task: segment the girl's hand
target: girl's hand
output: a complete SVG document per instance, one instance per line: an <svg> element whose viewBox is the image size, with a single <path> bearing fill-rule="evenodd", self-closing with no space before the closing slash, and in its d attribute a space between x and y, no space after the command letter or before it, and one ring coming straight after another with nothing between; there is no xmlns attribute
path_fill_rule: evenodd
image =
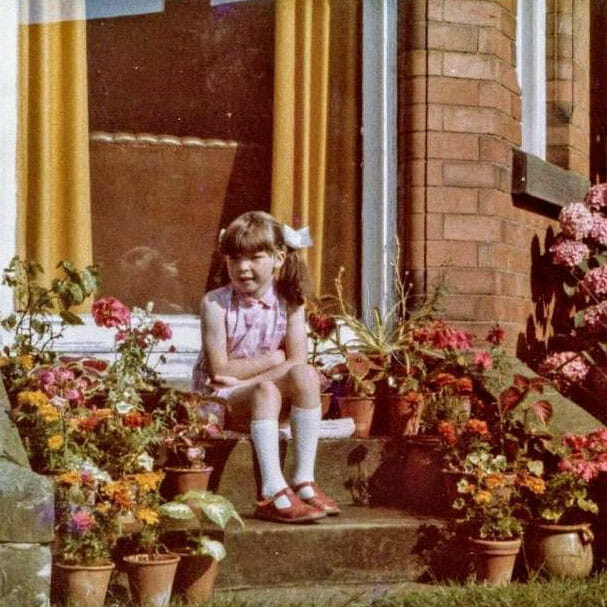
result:
<svg viewBox="0 0 607 607"><path fill-rule="evenodd" d="M239 385L244 383L244 381L232 376L226 376L216 375L213 380L212 384L218 384L225 387L230 387Z"/></svg>
<svg viewBox="0 0 607 607"><path fill-rule="evenodd" d="M286 355L284 350L283 349L279 349L270 353L272 356L272 364L273 366L277 366L285 362L286 360Z"/></svg>

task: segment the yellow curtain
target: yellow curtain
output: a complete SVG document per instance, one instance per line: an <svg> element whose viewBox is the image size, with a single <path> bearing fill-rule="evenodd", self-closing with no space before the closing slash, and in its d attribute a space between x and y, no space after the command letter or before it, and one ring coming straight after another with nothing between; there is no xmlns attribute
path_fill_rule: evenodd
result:
<svg viewBox="0 0 607 607"><path fill-rule="evenodd" d="M86 21L80 20L55 22L20 26L20 49L19 82L20 91L18 164L19 168L18 245L20 255L39 262L44 268L47 282L52 278L56 264L65 258L82 267L92 262L92 238L90 198L87 68L86 55Z"/></svg>
<svg viewBox="0 0 607 607"><path fill-rule="evenodd" d="M272 198L271 212L279 221L310 226L314 245L306 254L315 289L318 293L321 280L325 187L328 98L330 9L329 0L276 0L274 112Z"/></svg>

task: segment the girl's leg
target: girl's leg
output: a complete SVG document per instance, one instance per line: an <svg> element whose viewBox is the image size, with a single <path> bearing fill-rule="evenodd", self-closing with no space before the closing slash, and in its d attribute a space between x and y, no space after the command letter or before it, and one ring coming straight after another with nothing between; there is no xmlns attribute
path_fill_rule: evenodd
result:
<svg viewBox="0 0 607 607"><path fill-rule="evenodd" d="M290 414L295 460L295 468L292 481L294 486L305 483L307 484L298 491L299 498L311 499L315 493L312 483L314 483L314 470L321 418L319 378L317 373L310 365L300 364L292 367L284 378L278 381L277 384L284 397L288 397L292 404Z"/></svg>

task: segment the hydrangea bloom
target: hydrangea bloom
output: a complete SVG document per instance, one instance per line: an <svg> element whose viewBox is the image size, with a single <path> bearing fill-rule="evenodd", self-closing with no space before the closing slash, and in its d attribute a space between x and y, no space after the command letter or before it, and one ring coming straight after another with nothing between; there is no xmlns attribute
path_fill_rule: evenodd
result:
<svg viewBox="0 0 607 607"><path fill-rule="evenodd" d="M583 316L585 325L588 330L595 333L607 330L607 302L602 302L596 305L590 306L584 310Z"/></svg>
<svg viewBox="0 0 607 607"><path fill-rule="evenodd" d="M599 210L602 208L607 207L607 184L603 183L594 185L589 189L585 196L584 201L587 207L592 210Z"/></svg>
<svg viewBox="0 0 607 607"><path fill-rule="evenodd" d="M603 246L607 246L607 218L597 213L593 213L593 224L589 234L590 238L598 243Z"/></svg>
<svg viewBox="0 0 607 607"><path fill-rule="evenodd" d="M570 268L574 267L589 257L590 252L588 246L582 242L569 239L560 233L549 250L553 255L553 263Z"/></svg>
<svg viewBox="0 0 607 607"><path fill-rule="evenodd" d="M598 297L607 295L607 264L590 270L585 276L582 282L582 286L586 294L592 295Z"/></svg>
<svg viewBox="0 0 607 607"><path fill-rule="evenodd" d="M593 215L583 203L571 203L562 209L559 215L559 220L562 231L565 235L575 240L581 240L588 236L593 225Z"/></svg>
<svg viewBox="0 0 607 607"><path fill-rule="evenodd" d="M546 375L556 374L561 376L573 383L578 383L584 380L590 371L590 367L584 358L578 353L570 351L556 352L546 357L539 367L539 374Z"/></svg>

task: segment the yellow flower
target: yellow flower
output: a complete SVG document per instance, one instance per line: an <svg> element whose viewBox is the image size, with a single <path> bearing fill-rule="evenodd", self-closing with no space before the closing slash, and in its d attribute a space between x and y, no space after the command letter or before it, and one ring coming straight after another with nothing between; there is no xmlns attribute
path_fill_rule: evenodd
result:
<svg viewBox="0 0 607 607"><path fill-rule="evenodd" d="M42 418L45 423L52 423L60 419L60 413L58 409L49 403L39 405L38 412Z"/></svg>
<svg viewBox="0 0 607 607"><path fill-rule="evenodd" d="M41 391L21 391L17 396L18 405L21 406L26 405L30 405L35 408L39 408L43 405L48 404L48 397Z"/></svg>
<svg viewBox="0 0 607 607"><path fill-rule="evenodd" d="M29 370L33 368L34 364L34 360L32 356L30 355L23 355L18 358L19 363L24 369Z"/></svg>
<svg viewBox="0 0 607 607"><path fill-rule="evenodd" d="M62 474L57 477L57 482L69 485L74 485L79 483L80 479L80 474L75 471L69 471ZM59 438L61 438L58 434Z"/></svg>
<svg viewBox="0 0 607 607"><path fill-rule="evenodd" d="M155 491L164 477L164 474L161 472L156 473L152 472L142 473L134 475L134 480L136 481L138 488L142 491L146 492Z"/></svg>
<svg viewBox="0 0 607 607"><path fill-rule="evenodd" d="M140 520L149 525L154 525L158 524L159 520L159 516L157 512L151 508L144 507L137 510L135 514L136 518Z"/></svg>
<svg viewBox="0 0 607 607"><path fill-rule="evenodd" d="M5 357L0 357L0 368L2 368L7 366L11 363L10 362L9 358Z"/></svg>
<svg viewBox="0 0 607 607"><path fill-rule="evenodd" d="M532 493L537 494L543 494L546 488L545 481L541 478L536 477L532 476L527 476L522 484L528 488Z"/></svg>
<svg viewBox="0 0 607 607"><path fill-rule="evenodd" d="M485 479L485 485L488 490L492 490L504 486L504 475L497 473L489 474Z"/></svg>
<svg viewBox="0 0 607 607"><path fill-rule="evenodd" d="M52 450L56 450L60 449L63 445L64 444L64 440L62 435L57 434L48 438L47 443L48 447Z"/></svg>
<svg viewBox="0 0 607 607"><path fill-rule="evenodd" d="M481 505L490 503L492 499L492 495L489 491L481 490L475 495L474 496L474 500L477 504Z"/></svg>
<svg viewBox="0 0 607 607"><path fill-rule="evenodd" d="M78 418L70 418L68 422L68 428L71 430L78 430L79 428L79 422Z"/></svg>
<svg viewBox="0 0 607 607"><path fill-rule="evenodd" d="M108 502L103 502L96 505L95 508L97 511L103 514L107 513L110 510L111 506Z"/></svg>

